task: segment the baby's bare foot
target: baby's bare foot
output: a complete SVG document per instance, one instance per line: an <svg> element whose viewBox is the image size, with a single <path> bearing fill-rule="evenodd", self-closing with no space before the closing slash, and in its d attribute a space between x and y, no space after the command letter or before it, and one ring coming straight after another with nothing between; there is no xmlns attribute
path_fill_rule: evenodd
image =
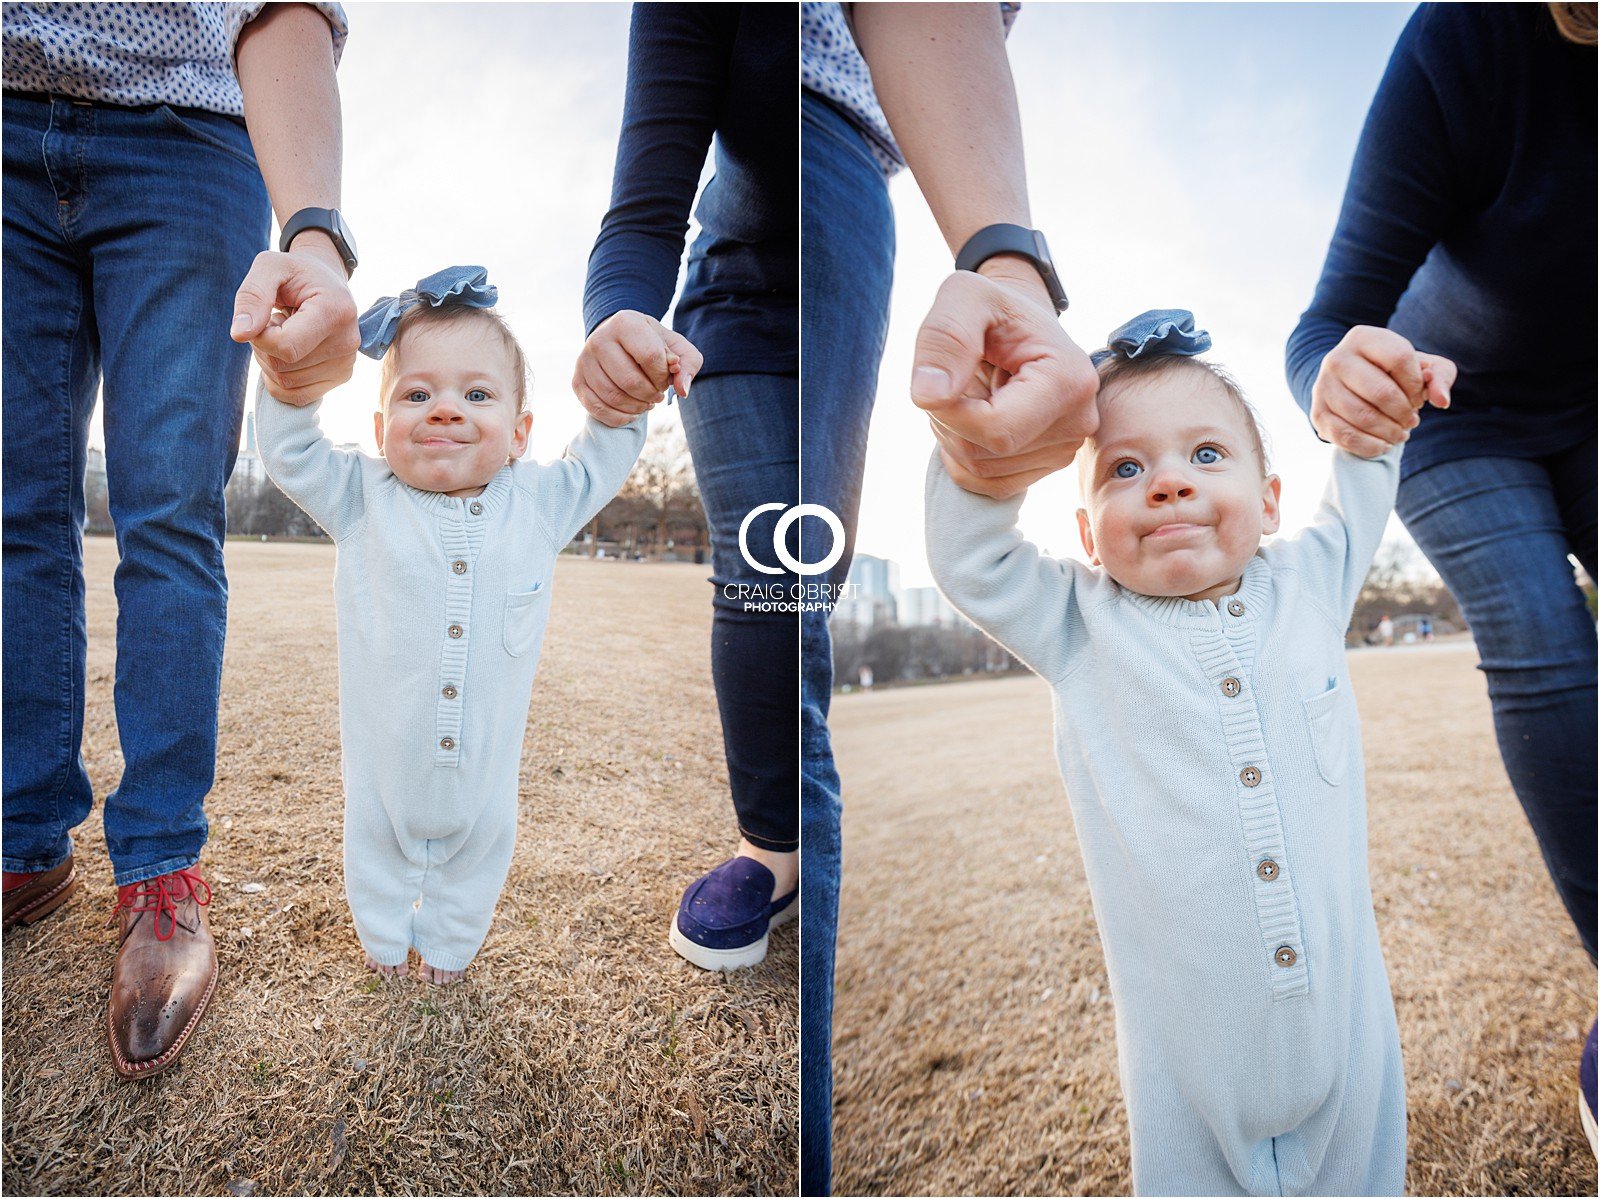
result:
<svg viewBox="0 0 1600 1199"><path fill-rule="evenodd" d="M391 966L387 966L379 963L369 954L365 957L365 963L368 969L385 978L398 978L404 975L404 964Z"/></svg>
<svg viewBox="0 0 1600 1199"><path fill-rule="evenodd" d="M417 976L420 980L439 986L445 986L458 983L464 979L466 970L446 970L433 967L422 961L419 965Z"/></svg>

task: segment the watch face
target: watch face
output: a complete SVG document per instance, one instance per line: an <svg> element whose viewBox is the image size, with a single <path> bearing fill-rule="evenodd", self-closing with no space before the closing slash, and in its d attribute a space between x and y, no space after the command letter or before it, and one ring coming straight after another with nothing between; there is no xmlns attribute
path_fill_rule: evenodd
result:
<svg viewBox="0 0 1600 1199"><path fill-rule="evenodd" d="M1037 230L1031 230L1037 263L1036 264L1045 283L1058 314L1065 312L1070 304L1061 283L1043 234Z"/></svg>
<svg viewBox="0 0 1600 1199"><path fill-rule="evenodd" d="M352 260L356 259L358 255L356 244L352 233L337 209L329 211L330 222L337 237L343 241L348 257Z"/></svg>

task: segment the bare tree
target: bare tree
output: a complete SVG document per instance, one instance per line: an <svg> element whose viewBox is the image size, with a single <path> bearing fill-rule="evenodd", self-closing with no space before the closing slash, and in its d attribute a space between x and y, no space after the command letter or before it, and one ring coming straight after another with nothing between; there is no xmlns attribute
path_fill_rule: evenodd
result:
<svg viewBox="0 0 1600 1199"><path fill-rule="evenodd" d="M615 498L599 513L589 528L595 539L615 541L626 554L646 553L660 556L667 548L696 550L707 545L707 524L682 427L675 426L651 433L635 467Z"/></svg>
<svg viewBox="0 0 1600 1199"><path fill-rule="evenodd" d="M228 535L283 537L321 537L325 535L316 522L266 478L258 479L237 471L229 481L225 494Z"/></svg>
<svg viewBox="0 0 1600 1199"><path fill-rule="evenodd" d="M1466 626L1454 597L1414 542L1407 539L1383 542L1376 554L1354 608L1346 640L1358 641L1385 615L1418 614L1445 621L1459 628Z"/></svg>

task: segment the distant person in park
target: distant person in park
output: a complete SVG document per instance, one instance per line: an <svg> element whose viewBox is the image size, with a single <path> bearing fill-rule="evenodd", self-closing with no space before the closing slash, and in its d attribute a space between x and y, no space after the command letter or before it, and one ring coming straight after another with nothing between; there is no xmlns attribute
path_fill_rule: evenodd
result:
<svg viewBox="0 0 1600 1199"><path fill-rule="evenodd" d="M925 488L930 568L950 603L1052 685L1057 746L1111 982L1136 1194L1400 1194L1404 1191L1406 1111L1398 1032L1368 882L1362 735L1344 651L1344 633L1392 507L1400 453L1386 445L1371 459L1339 452L1320 506L1305 531L1262 545L1279 527L1280 479L1271 473L1255 418L1233 378L1201 357L1211 340L1184 310L1149 311L1113 332L1099 361L1099 424L1077 457L1085 504L1077 518L1089 565L1046 557L1016 529L1023 496L998 501L960 489L936 451ZM1413 353L1407 369L1424 375L1427 360Z"/></svg>
<svg viewBox="0 0 1600 1199"><path fill-rule="evenodd" d="M1407 436L1396 510L1459 604L1481 656L1502 759L1585 950L1595 957L1597 800L1596 630L1568 557L1596 578L1596 4L1422 5L1402 33L1370 109L1316 293L1287 345L1290 386L1322 439L1361 454L1400 433ZM1412 410L1416 381L1394 371L1416 347L1455 363L1455 377L1442 379L1450 410ZM1582 1057L1582 1115L1593 1144L1595 1031L1591 1028Z"/></svg>
<svg viewBox="0 0 1600 1199"><path fill-rule="evenodd" d="M499 296L482 267L449 267L372 306L361 318L362 352L383 363L374 432L381 458L339 450L320 432L316 402L297 407L264 394L256 407L259 444L267 474L335 540L346 892L368 968L388 977L404 974L414 949L419 977L438 985L458 982L484 942L510 865L516 836L518 775L533 681L549 613L556 556L625 482L645 439L643 414L616 429L591 419L558 460L546 464L522 462L532 423L524 352L494 305Z"/></svg>
<svg viewBox="0 0 1600 1199"><path fill-rule="evenodd" d="M335 70L347 29L340 4L102 5L13 3L4 5L4 606L4 926L35 923L60 907L77 887L71 832L91 811L94 793L82 759L86 648L82 546L87 438L97 390L103 383L109 503L118 543L116 709L124 772L103 806L120 929L107 1024L113 1067L122 1078L148 1078L174 1063L209 1005L218 964L205 912L211 893L197 866L208 833L204 805L213 783L226 611L224 490L238 447L249 341L289 394L349 378L359 334L346 278L356 259L340 216L341 121ZM264 252L274 209L285 230L277 253ZM26 983L7 978L9 1000ZM291 316L268 324L274 306Z"/></svg>
<svg viewBox="0 0 1600 1199"><path fill-rule="evenodd" d="M956 482L983 495L1008 496L1070 463L1095 418L1093 367L1057 319L1067 300L1041 236L1032 230L1019 113L1004 42L1017 4L842 4L801 4L803 339L806 350L802 499L832 512L844 530L842 553L833 529L820 520L802 521L803 562L833 561L821 580L837 599L850 571L869 426L886 332L896 244L887 181L907 167L935 217L955 269L940 286L919 331L911 393L930 418ZM841 790L827 723L833 678L826 609L802 614L802 795L804 842L801 1193L821 1196L831 1187L831 1041L835 944L842 865Z"/></svg>
<svg viewBox="0 0 1600 1199"><path fill-rule="evenodd" d="M713 547L711 667L722 725L736 829L729 828L732 855L717 865L684 863L700 876L689 883L667 927L669 943L685 960L710 971L756 966L766 956L770 929L795 917L799 861L796 572L777 553L783 547L791 563L799 546L793 520L779 524L799 500L799 420L796 34L794 8L770 4L638 4L632 12L626 94L610 204L591 253L584 299L585 341L572 383L581 402L601 422L627 421L674 382L666 363L673 352L682 363L675 388ZM700 225L669 329L660 323L673 299L691 207ZM694 203L708 148L714 146L714 173Z"/></svg>
<svg viewBox="0 0 1600 1199"><path fill-rule="evenodd" d="M1377 635L1381 644L1386 647L1393 647L1395 627L1389 614L1385 613L1380 618L1377 628Z"/></svg>

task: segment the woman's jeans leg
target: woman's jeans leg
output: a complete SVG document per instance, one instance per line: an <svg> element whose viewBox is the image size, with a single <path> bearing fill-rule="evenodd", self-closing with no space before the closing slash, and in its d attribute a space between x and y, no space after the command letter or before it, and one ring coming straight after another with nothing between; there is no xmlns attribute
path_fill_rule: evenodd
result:
<svg viewBox="0 0 1600 1199"><path fill-rule="evenodd" d="M190 109L123 108L7 97L5 105L4 508L4 865L7 870L37 870L64 859L70 832L89 812L90 792L79 758L84 682L84 629L81 557L85 440L97 366L103 375L108 489L120 554L115 580L118 607L115 699L124 766L120 783L105 803L105 830L117 884L128 884L195 863L207 836L203 802L213 780L226 604L223 491L236 454L249 352L229 339L234 291L268 237L269 206L243 123Z"/></svg>
<svg viewBox="0 0 1600 1199"><path fill-rule="evenodd" d="M1474 458L1432 466L1401 482L1397 504L1399 515L1457 600L1474 637L1487 680L1500 752L1511 782L1533 828L1549 871L1592 959L1595 955L1597 791L1596 629L1566 555L1572 553L1595 578L1596 442L1593 438L1549 459Z"/></svg>
<svg viewBox="0 0 1600 1199"><path fill-rule="evenodd" d="M886 331L894 249L892 211L883 179L856 130L834 110L808 96L803 103L802 182L802 332L804 388L801 412L803 501L833 511L847 532L844 553L823 581L837 587L849 573L870 418ZM802 614L802 1063L801 1194L826 1195L831 1185L831 1040L834 958L841 867L840 788L826 725L833 672L826 610ZM802 519L802 562L822 562L833 547L831 533L821 520Z"/></svg>
<svg viewBox="0 0 1600 1199"><path fill-rule="evenodd" d="M782 568L773 548L774 529L783 512L798 502L798 380L792 375L737 374L697 378L680 409L711 534L714 584L711 659L734 805L741 834L757 847L783 852L799 849L798 775L799 741L794 705L798 689L799 619L787 605L796 576ZM739 536L747 514L765 504L782 505L756 516ZM799 546L791 526L788 549L792 556ZM750 560L783 572L764 574Z"/></svg>

